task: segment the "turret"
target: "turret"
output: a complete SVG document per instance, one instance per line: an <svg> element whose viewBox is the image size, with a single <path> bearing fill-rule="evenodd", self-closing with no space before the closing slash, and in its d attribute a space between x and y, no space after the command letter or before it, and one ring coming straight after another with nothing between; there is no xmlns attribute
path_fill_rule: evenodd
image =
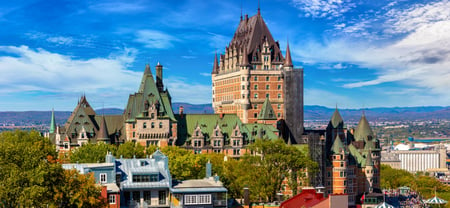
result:
<svg viewBox="0 0 450 208"><path fill-rule="evenodd" d="M101 123L99 131L97 138L97 141L108 143L110 143L109 135L108 134L106 122L104 116L102 116L101 121Z"/></svg>
<svg viewBox="0 0 450 208"><path fill-rule="evenodd" d="M372 152L370 149L366 157L365 171L366 179L366 191L372 192L373 190L374 168L374 163L372 159Z"/></svg>
<svg viewBox="0 0 450 208"><path fill-rule="evenodd" d="M293 64L292 62L290 50L289 45L289 41L287 44L286 52L286 56L285 61L283 66L287 68L293 68Z"/></svg>
<svg viewBox="0 0 450 208"><path fill-rule="evenodd" d="M159 92L162 92L164 90L163 79L163 66L158 62L155 68L156 68L156 85L158 89Z"/></svg>
<svg viewBox="0 0 450 208"><path fill-rule="evenodd" d="M215 54L214 64L213 65L212 74L218 74L219 70L218 58L217 57L217 51Z"/></svg>

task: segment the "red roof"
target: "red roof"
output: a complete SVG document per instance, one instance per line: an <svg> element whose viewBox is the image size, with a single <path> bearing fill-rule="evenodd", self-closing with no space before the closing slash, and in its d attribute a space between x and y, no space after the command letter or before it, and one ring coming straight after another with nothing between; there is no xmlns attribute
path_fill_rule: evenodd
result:
<svg viewBox="0 0 450 208"><path fill-rule="evenodd" d="M301 193L281 203L280 208L292 208L307 207L311 207L322 201L326 199L325 197L324 199L323 193L316 193L315 189L303 189Z"/></svg>

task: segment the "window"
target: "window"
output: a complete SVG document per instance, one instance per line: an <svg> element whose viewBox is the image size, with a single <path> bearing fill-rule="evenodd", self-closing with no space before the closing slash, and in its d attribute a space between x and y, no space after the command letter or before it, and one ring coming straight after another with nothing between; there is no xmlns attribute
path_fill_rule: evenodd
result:
<svg viewBox="0 0 450 208"><path fill-rule="evenodd" d="M163 128L163 125L161 121L159 124L159 128Z"/></svg>
<svg viewBox="0 0 450 208"><path fill-rule="evenodd" d="M281 94L280 93L277 95L278 99L281 99Z"/></svg>
<svg viewBox="0 0 450 208"><path fill-rule="evenodd" d="M327 177L331 177L331 172L327 172Z"/></svg>
<svg viewBox="0 0 450 208"><path fill-rule="evenodd" d="M254 95L254 98L258 98L258 94L256 92Z"/></svg>
<svg viewBox="0 0 450 208"><path fill-rule="evenodd" d="M266 90L269 90L270 86L268 85L266 85Z"/></svg>
<svg viewBox="0 0 450 208"><path fill-rule="evenodd" d="M269 98L269 93L267 93L266 96L266 98Z"/></svg>
<svg viewBox="0 0 450 208"><path fill-rule="evenodd" d="M256 75L254 78L254 81L257 81L258 79Z"/></svg>
<svg viewBox="0 0 450 208"><path fill-rule="evenodd" d="M133 139L135 136L135 132L132 133L133 137L132 135Z"/></svg>
<svg viewBox="0 0 450 208"><path fill-rule="evenodd" d="M136 183L145 182L155 182L159 181L159 175L157 174L141 174L143 175L138 174L137 175L133 175L132 177L132 181Z"/></svg>
<svg viewBox="0 0 450 208"><path fill-rule="evenodd" d="M267 76L266 79L266 81L269 81L269 76Z"/></svg>
<svg viewBox="0 0 450 208"><path fill-rule="evenodd" d="M258 89L258 85L254 85L254 90L257 90Z"/></svg>
<svg viewBox="0 0 450 208"><path fill-rule="evenodd" d="M240 142L240 140L233 140L233 146L239 146Z"/></svg>
<svg viewBox="0 0 450 208"><path fill-rule="evenodd" d="M257 113L254 113L254 118L257 118Z"/></svg>
<svg viewBox="0 0 450 208"><path fill-rule="evenodd" d="M279 91L281 89L281 85L278 85L277 88Z"/></svg>
<svg viewBox="0 0 450 208"><path fill-rule="evenodd" d="M278 113L277 116L279 119L281 117L281 113Z"/></svg>
<svg viewBox="0 0 450 208"><path fill-rule="evenodd" d="M64 142L64 149L69 149L69 143L68 142Z"/></svg>
<svg viewBox="0 0 450 208"><path fill-rule="evenodd" d="M151 123L151 128L154 128L154 122Z"/></svg>
<svg viewBox="0 0 450 208"><path fill-rule="evenodd" d="M219 136L219 131L217 131L219 130L215 131L215 136Z"/></svg>
<svg viewBox="0 0 450 208"><path fill-rule="evenodd" d="M159 204L161 205L165 205L166 203L166 191L159 191Z"/></svg>
<svg viewBox="0 0 450 208"><path fill-rule="evenodd" d="M256 103L254 106L254 109L258 109L258 107Z"/></svg>
<svg viewBox="0 0 450 208"><path fill-rule="evenodd" d="M233 155L240 155L240 149L233 149Z"/></svg>
<svg viewBox="0 0 450 208"><path fill-rule="evenodd" d="M282 80L281 79L280 75L278 78L278 81Z"/></svg>
<svg viewBox="0 0 450 208"><path fill-rule="evenodd" d="M201 195L185 195L184 198L184 204L186 205L190 205L207 204L211 204L211 194L203 194Z"/></svg>
<svg viewBox="0 0 450 208"><path fill-rule="evenodd" d="M151 205L151 191L144 191L143 195L144 199L145 202L149 205Z"/></svg>
<svg viewBox="0 0 450 208"><path fill-rule="evenodd" d="M245 85L242 85L242 90L245 90Z"/></svg>
<svg viewBox="0 0 450 208"><path fill-rule="evenodd" d="M109 195L109 204L116 204L116 195Z"/></svg>
<svg viewBox="0 0 450 208"><path fill-rule="evenodd" d="M107 174L105 173L100 173L100 183L106 183L107 181Z"/></svg>
<svg viewBox="0 0 450 208"><path fill-rule="evenodd" d="M278 104L277 107L277 109L281 109L281 104Z"/></svg>
<svg viewBox="0 0 450 208"><path fill-rule="evenodd" d="M145 121L143 124L143 127L144 129L147 128L147 125Z"/></svg>
<svg viewBox="0 0 450 208"><path fill-rule="evenodd" d="M237 135L238 137L238 131L237 130L234 132L236 137Z"/></svg>

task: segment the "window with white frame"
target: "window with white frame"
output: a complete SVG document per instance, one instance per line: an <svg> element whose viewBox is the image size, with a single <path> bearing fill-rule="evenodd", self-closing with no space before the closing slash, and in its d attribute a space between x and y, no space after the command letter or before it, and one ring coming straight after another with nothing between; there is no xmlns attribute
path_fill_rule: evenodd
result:
<svg viewBox="0 0 450 208"><path fill-rule="evenodd" d="M100 173L100 183L106 183L107 181L107 174L105 173Z"/></svg>
<svg viewBox="0 0 450 208"><path fill-rule="evenodd" d="M190 205L207 204L211 204L211 194L203 194L201 195L185 195L184 198L184 204L186 205Z"/></svg>
<svg viewBox="0 0 450 208"><path fill-rule="evenodd" d="M116 204L116 195L109 195L109 204Z"/></svg>

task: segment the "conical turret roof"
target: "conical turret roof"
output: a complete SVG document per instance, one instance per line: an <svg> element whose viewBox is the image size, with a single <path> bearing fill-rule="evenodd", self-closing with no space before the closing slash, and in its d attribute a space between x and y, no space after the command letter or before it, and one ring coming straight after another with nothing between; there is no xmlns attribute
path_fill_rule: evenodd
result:
<svg viewBox="0 0 450 208"><path fill-rule="evenodd" d="M107 128L106 122L104 116L102 116L101 124L100 127L97 138L97 141L105 141L109 140L109 138Z"/></svg>
<svg viewBox="0 0 450 208"><path fill-rule="evenodd" d="M359 122L355 131L354 137L356 141L363 141L365 140L370 136L372 139L374 135L372 130L364 114L362 114L362 116Z"/></svg>
<svg viewBox="0 0 450 208"><path fill-rule="evenodd" d="M217 57L217 51L215 54L215 58L214 60L212 74L217 74L219 70L218 58Z"/></svg>
<svg viewBox="0 0 450 208"><path fill-rule="evenodd" d="M331 153L334 154L339 154L344 150L344 146L339 136L340 135L337 135L334 142L333 143L331 150Z"/></svg>
<svg viewBox="0 0 450 208"><path fill-rule="evenodd" d="M146 64L144 72L144 76L146 74L151 74L150 65L148 64Z"/></svg>
<svg viewBox="0 0 450 208"><path fill-rule="evenodd" d="M332 116L330 121L334 129L335 128L337 128L341 123L343 126L343 120L339 112L337 106Z"/></svg>
<svg viewBox="0 0 450 208"><path fill-rule="evenodd" d="M371 151L370 149L366 157L366 164L364 165L369 166L374 166L374 163L371 155Z"/></svg>
<svg viewBox="0 0 450 208"><path fill-rule="evenodd" d="M289 44L289 41L287 44L286 52L286 56L284 64L284 67L293 67L291 56Z"/></svg>

